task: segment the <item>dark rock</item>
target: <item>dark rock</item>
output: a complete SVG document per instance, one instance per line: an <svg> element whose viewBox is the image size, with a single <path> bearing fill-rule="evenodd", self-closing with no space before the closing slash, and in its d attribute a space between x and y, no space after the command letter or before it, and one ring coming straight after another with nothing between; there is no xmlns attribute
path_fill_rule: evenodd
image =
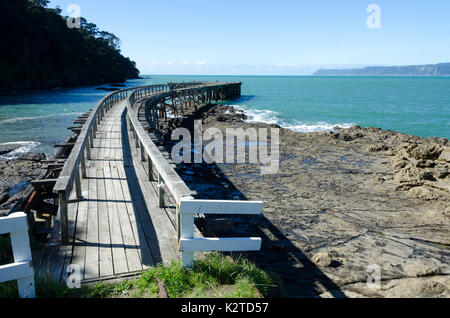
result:
<svg viewBox="0 0 450 318"><path fill-rule="evenodd" d="M38 177L41 173L41 161L46 158L45 154L39 153L27 153L15 159L0 161L0 210L8 210L14 202L21 199L23 192L30 181Z"/></svg>
<svg viewBox="0 0 450 318"><path fill-rule="evenodd" d="M185 165L179 169L190 173L180 174L190 188L197 191L199 199L264 200L262 220L233 218L233 234L237 234L237 229L248 229L242 236L258 236L263 238L262 252L245 254L259 267L277 272L282 278L283 289L292 297L313 297L325 292L341 289L350 297L366 296L371 297L390 296L405 297L422 288L431 276L440 282L426 288L426 293L417 292L421 295L447 295L450 288L450 268L447 251L450 240L448 224L450 213L449 173L450 165L443 156L436 161L440 149L447 141L440 140L437 144L432 140L374 128L354 127L350 129L339 129L331 133L299 133L284 129L280 129L280 165L277 174L261 176L259 165L241 164ZM271 128L263 123L247 123L240 120L218 121L218 116L228 119L235 112L227 111L227 107L217 105L209 108L206 114L200 110L196 116L204 119L204 130L213 127L224 131L228 128ZM378 264L382 271L383 285L393 286L392 290L372 291L367 287L368 265ZM317 283L326 276L328 284ZM350 286L358 292L349 292ZM409 277L416 277L410 282Z"/></svg>
<svg viewBox="0 0 450 318"><path fill-rule="evenodd" d="M18 161L25 161L40 162L46 159L46 155L43 153L39 153L29 152L17 158Z"/></svg>
<svg viewBox="0 0 450 318"><path fill-rule="evenodd" d="M10 144L6 144L0 145L0 155L4 155L9 153L19 148L24 145L17 143L12 143Z"/></svg>
<svg viewBox="0 0 450 318"><path fill-rule="evenodd" d="M408 150L408 152L414 159L419 160L437 160L441 154L443 150L442 148L434 144L426 144L424 145L412 145Z"/></svg>

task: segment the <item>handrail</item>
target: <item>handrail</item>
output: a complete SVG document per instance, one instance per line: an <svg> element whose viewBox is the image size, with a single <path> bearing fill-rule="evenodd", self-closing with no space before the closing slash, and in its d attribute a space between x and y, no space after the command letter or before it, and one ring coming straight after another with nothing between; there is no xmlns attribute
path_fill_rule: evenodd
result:
<svg viewBox="0 0 450 318"><path fill-rule="evenodd" d="M137 99L152 96L156 100L181 93L188 93L206 88L213 89L221 87L225 84L243 84L239 82L224 83L220 82L211 82L209 83L199 83L203 86L191 86L192 83L186 83L187 87L172 89L169 88L175 83L170 83L167 85L156 85L156 91L154 86L146 86L137 88L131 92L127 98L127 116L133 132L136 136L137 148L141 147L141 158L145 156L142 149L144 149L150 163L155 167L158 172L158 179L161 184L165 184L178 205L183 197L187 197L193 195L196 191L191 191L162 154L142 126L139 121L137 114L133 108L133 105Z"/></svg>
<svg viewBox="0 0 450 318"><path fill-rule="evenodd" d="M224 211L224 207L232 209L229 213L242 214L250 211L254 214L260 214L262 209L262 202L250 201L246 202L232 201L207 201L194 199L195 191L191 191L169 162L162 154L142 126L138 118L138 112L132 108L137 101L149 97L154 97L149 100L154 102L154 106L161 101L165 105L165 98L176 98L180 96L189 96L189 106L191 102L190 94L203 96L203 102L239 96L242 82L225 83L216 82L212 83L204 83L200 86L187 83L174 89L167 85L152 85L119 90L108 95L102 99L92 111L84 124L73 148L64 165L53 191L59 195L59 211L61 219L61 238L62 244L67 244L69 239L68 232L68 198L75 182L77 199L82 199L81 178L86 178L86 159L91 160L90 151L98 126L107 112L118 102L126 99L126 106L123 112L127 119L128 126L133 134L137 149L140 148L140 157L142 162L148 161L149 173L149 180L154 182L153 171L156 170L158 185L159 208L164 208L164 190L166 186L169 193L175 201L177 206L177 224L179 248L181 252L183 267L192 268L194 259L194 251L202 251L212 249L224 251L245 250L259 250L261 245L261 238L219 239L214 240L206 239L199 240L194 238L193 225L193 214L185 209L189 202L194 203L193 207L199 211L206 205L211 207L212 211L205 211L205 214ZM176 108L176 103L171 106Z"/></svg>
<svg viewBox="0 0 450 318"><path fill-rule="evenodd" d="M142 88L149 91L162 86L163 85L152 85L136 88L128 88L116 91L109 94L100 100L96 106L91 112L88 118L84 124L72 150L66 161L54 187L53 192L59 195L59 211L61 219L61 238L62 244L68 244L69 239L68 234L68 213L67 209L68 203L68 198L75 182L77 199L82 199L81 181L80 174L80 168L81 166L82 177L86 178L86 170L85 159L91 160L90 151L97 128L103 118L113 105L120 101L124 100L128 96L130 91Z"/></svg>
<svg viewBox="0 0 450 318"><path fill-rule="evenodd" d="M187 94L192 92L197 93L207 88L211 90L210 98L218 98L220 90L224 85L237 84L243 84L240 82L234 83L204 83L200 86L189 83L184 84L169 83L170 91L167 87L157 90L155 94L151 94L147 88L140 88L133 91L127 98L127 106L124 111L136 144L136 150L140 149L140 155L141 161L148 161L148 172L150 181L154 181L152 175L153 168L157 168L158 184L159 207L164 208L164 186L166 186L174 199L177 207L178 248L181 253L182 266L189 269L194 267L194 253L209 251L256 251L261 249L261 238L257 237L237 238L194 238L194 214L234 214L238 215L247 214L258 215L262 213L263 202L259 201L204 200L194 200L194 194L176 172L159 150L142 126L138 118L137 111L133 110L133 105L138 98L153 97L150 102L157 102L164 98ZM218 93L213 91L219 89Z"/></svg>
<svg viewBox="0 0 450 318"><path fill-rule="evenodd" d="M77 199L82 199L81 183L80 178L80 165L82 172L83 179L86 177L85 152L87 159L90 159L90 148L98 125L106 114L115 103L123 99L127 96L130 89L124 89L113 92L101 99L92 111L84 124L72 150L66 161L54 187L53 192L59 195L59 206L61 221L61 238L62 244L68 244L69 239L68 234L68 225L67 204L68 198L73 187L74 181L76 187Z"/></svg>
<svg viewBox="0 0 450 318"><path fill-rule="evenodd" d="M144 149L148 158L144 158L149 161L158 173L158 179L160 184L164 183L177 203L184 197L193 195L194 192L190 190L166 159L161 153L158 148L151 139L140 123L136 113L132 107L137 98L147 97L152 95L150 91L144 87L133 91L128 97L127 102L127 109L126 109L128 121L133 132L139 141L138 145L141 149L142 152ZM170 91L166 88L156 92L155 96L164 94Z"/></svg>

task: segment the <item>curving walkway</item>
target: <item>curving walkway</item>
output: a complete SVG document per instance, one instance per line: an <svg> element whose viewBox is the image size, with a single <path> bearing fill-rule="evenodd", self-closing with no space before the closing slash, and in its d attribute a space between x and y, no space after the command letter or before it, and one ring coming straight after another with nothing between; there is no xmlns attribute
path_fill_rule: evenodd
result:
<svg viewBox="0 0 450 318"><path fill-rule="evenodd" d="M59 255L59 267L55 257L51 257L47 266L40 266L39 275L49 274L53 277L65 280L67 274L63 270L70 264L79 266L82 283L132 275L160 263L168 263L179 259L177 251L177 230L168 215L175 213L173 207L159 208L155 182L150 182L148 175L135 150L131 148L124 113L126 102L122 101L113 106L100 123L91 148L91 160L86 160L86 178L81 179L83 200L76 200L75 188L71 193L68 206L69 231L71 246L64 248L62 245Z"/></svg>
<svg viewBox="0 0 450 318"><path fill-rule="evenodd" d="M177 173L168 156L152 140L161 123L167 120L169 109L176 115L183 114L184 108L240 96L241 83L215 83L183 83L163 85L153 85L116 91L103 98L89 114L77 120L84 125L75 129L78 133L52 190L58 197L59 203L57 217L52 219L52 233L42 255L33 256L34 267L38 276L48 276L66 283L68 277L78 279L83 283L126 277L137 274L160 263L168 264L181 258L183 266L192 268L195 252L210 251L259 250L261 240L257 238L211 239L203 238L194 225L194 214L202 210L203 205L208 205L208 213L216 214L226 209L229 214L260 214L263 202L239 202L194 200L194 195ZM148 103L152 103L152 127L143 128L139 120L139 113ZM180 86L171 90L170 85Z"/></svg>

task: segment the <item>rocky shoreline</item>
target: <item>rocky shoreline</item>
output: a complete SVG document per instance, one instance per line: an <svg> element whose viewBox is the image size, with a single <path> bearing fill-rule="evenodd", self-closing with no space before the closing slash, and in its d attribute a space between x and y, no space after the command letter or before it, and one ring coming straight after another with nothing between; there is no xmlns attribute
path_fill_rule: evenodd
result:
<svg viewBox="0 0 450 318"><path fill-rule="evenodd" d="M280 281L280 295L290 297L450 297L450 205L450 142L444 138L423 138L375 128L354 127L349 129L337 129L333 132L298 133L272 125L260 123L247 123L245 114L228 106L209 105L193 111L182 119L174 119L170 127L183 126L192 129L194 119L202 119L204 130L215 126L223 131L227 128L280 128L280 168L277 174L260 176L260 165L244 164L181 164L178 171L189 187L199 193L199 197L205 199L264 200L263 216L230 218L203 224L209 234L220 236L259 236L263 238L262 252L246 253L248 257L263 269L274 274ZM0 161L0 213L5 215L22 195L21 191L41 173L41 160L46 158L44 154L30 153L15 159ZM374 265L380 270L381 288L371 288L366 284ZM167 126L166 142L170 137L170 130Z"/></svg>
<svg viewBox="0 0 450 318"><path fill-rule="evenodd" d="M444 138L423 138L375 128L354 127L349 129L337 129L333 132L299 133L280 128L280 168L278 174L261 176L259 165L245 164L184 164L178 171L190 188L197 190L201 198L264 200L263 216L259 218L242 218L229 220L213 230L216 235L260 236L264 239L261 253L247 253L260 267L273 273L282 281L284 296L296 297L450 297L450 205L450 142ZM269 128L277 126L260 123L255 124L245 123L246 115L228 106L210 105L191 113L183 119L176 119L172 125L192 128L192 119L203 119L203 129L214 127L223 131L227 128ZM374 265L380 270L381 289L371 288L366 284Z"/></svg>
<svg viewBox="0 0 450 318"><path fill-rule="evenodd" d="M0 159L0 216L6 216L17 201L23 198L24 192L32 180L38 178L42 171L41 168L41 161L46 159L45 154L31 152L14 159ZM8 152L4 146L3 150L3 154L6 154L18 148L11 145Z"/></svg>

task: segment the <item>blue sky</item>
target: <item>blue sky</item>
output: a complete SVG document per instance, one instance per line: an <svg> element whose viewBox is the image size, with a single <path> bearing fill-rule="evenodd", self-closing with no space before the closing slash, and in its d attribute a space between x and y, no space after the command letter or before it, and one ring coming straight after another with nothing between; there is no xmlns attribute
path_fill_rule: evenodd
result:
<svg viewBox="0 0 450 318"><path fill-rule="evenodd" d="M262 74L299 75L311 73L319 67L343 67L348 66L429 64L450 61L450 0L317 0L313 1L291 0L189 0L52 0L49 7L59 6L65 10L69 4L79 4L82 15L102 29L116 34L122 41L122 53L136 62L142 74L212 74L235 75ZM381 29L368 29L366 22L370 14L365 11L370 4L377 4L381 9Z"/></svg>

